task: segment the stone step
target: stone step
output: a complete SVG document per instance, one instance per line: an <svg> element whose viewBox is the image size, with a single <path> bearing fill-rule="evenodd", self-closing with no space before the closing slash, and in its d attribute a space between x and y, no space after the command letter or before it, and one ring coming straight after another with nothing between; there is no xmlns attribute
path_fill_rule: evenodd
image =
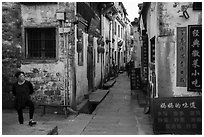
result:
<svg viewBox="0 0 204 137"><path fill-rule="evenodd" d="M89 96L89 102L92 103L99 104L105 97L109 92L109 90L97 89L96 91L91 93Z"/></svg>
<svg viewBox="0 0 204 137"><path fill-rule="evenodd" d="M116 78L114 77L110 77L110 80L114 80Z"/></svg>
<svg viewBox="0 0 204 137"><path fill-rule="evenodd" d="M89 101L90 100L86 99L84 100L79 104L77 106L77 111L80 113L89 113Z"/></svg>
<svg viewBox="0 0 204 137"><path fill-rule="evenodd" d="M114 85L116 81L115 79L111 80L110 80L104 84L103 89L108 89Z"/></svg>

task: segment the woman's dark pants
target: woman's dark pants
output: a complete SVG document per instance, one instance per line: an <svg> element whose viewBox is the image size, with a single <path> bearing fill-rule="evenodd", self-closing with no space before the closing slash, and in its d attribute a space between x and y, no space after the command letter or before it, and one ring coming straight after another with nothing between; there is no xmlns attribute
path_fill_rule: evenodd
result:
<svg viewBox="0 0 204 137"><path fill-rule="evenodd" d="M30 107L29 108L29 118L32 119L33 118L34 110L34 103L30 100L29 99L26 103L26 106ZM19 109L17 109L19 123L22 124L23 124L24 120L23 115L23 108Z"/></svg>

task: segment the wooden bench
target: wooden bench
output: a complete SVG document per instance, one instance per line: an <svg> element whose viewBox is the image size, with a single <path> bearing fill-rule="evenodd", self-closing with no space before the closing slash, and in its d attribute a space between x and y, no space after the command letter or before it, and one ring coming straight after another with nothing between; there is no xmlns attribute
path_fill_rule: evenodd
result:
<svg viewBox="0 0 204 137"><path fill-rule="evenodd" d="M43 107L42 114L42 116L45 115L46 111L46 107L53 107L57 108L58 107L65 108L65 117L69 116L68 115L68 110L71 112L79 114L77 113L79 112L72 110L74 109L71 109L69 105L61 105L47 104L39 104L39 106Z"/></svg>

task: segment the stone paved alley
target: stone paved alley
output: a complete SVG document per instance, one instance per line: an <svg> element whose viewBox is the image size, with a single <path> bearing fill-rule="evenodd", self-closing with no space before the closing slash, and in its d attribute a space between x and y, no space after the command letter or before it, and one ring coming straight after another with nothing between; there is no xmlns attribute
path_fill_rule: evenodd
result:
<svg viewBox="0 0 204 137"><path fill-rule="evenodd" d="M17 122L17 117L15 111L9 112L3 112L2 119L3 122L2 127L4 135L13 135L17 134L28 135L30 134L37 135L47 134L51 129L57 126L59 135L94 135L92 134L101 135L125 135L123 134L130 135L144 135L153 134L151 120L150 115L143 112L144 101L142 98L141 91L132 91L132 96L131 93L129 79L126 73L122 73L116 78L116 82L102 102L96 107L92 114L86 114L72 115L65 119L60 115L51 115L47 114L42 117L37 114L36 113L35 118L38 122L37 126L31 127L25 124L20 126ZM26 119L27 114L25 114Z"/></svg>
<svg viewBox="0 0 204 137"><path fill-rule="evenodd" d="M67 135L118 135L122 134L133 135L188 134L193 135L202 134L202 69L202 6L202 2L149 2L120 0L122 1L94 2L90 1L44 2L2 2L2 135L48 135L52 134ZM28 93L32 93L31 97L36 106L33 120L37 120L37 125L30 127L28 124L29 120L28 107L24 112L25 121L23 125L18 124L18 117L14 105L20 104L29 99ZM35 92L32 92L31 86L27 87L25 80L31 81ZM131 80L127 75L125 71L130 72ZM27 93L22 95L26 88Z"/></svg>
<svg viewBox="0 0 204 137"><path fill-rule="evenodd" d="M129 79L126 74L127 73L122 73L117 79L116 77L116 82L112 88L110 88L110 92L109 93L104 100L101 102L93 113L93 117L89 123L85 128L81 134L107 134L111 135L120 134L136 134L134 135L141 134L145 135L148 134L153 134L152 129L150 116L143 113L143 107L139 104L138 103L137 96L141 96L140 91L132 91L132 97L130 88ZM144 105L144 100L141 99L139 102L143 102Z"/></svg>

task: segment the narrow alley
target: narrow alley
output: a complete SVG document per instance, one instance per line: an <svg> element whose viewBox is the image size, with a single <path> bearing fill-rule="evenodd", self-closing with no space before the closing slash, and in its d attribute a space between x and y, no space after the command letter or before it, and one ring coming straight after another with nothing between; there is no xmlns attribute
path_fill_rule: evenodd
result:
<svg viewBox="0 0 204 137"><path fill-rule="evenodd" d="M117 135L124 134L128 135L133 134L131 135L143 134L141 135L153 134L152 129L152 125L150 117L147 113L147 115L144 114L144 108L140 105L144 105L144 101L142 97L142 93L139 91L132 91L133 94L131 95L130 85L130 81L126 73L122 73L117 79L116 77L116 82L112 88L110 88L110 92L109 93L103 101L98 105L96 109L93 113L94 116L85 128L81 134L96 134L105 135L103 134L112 135ZM138 103L141 102L141 104Z"/></svg>
<svg viewBox="0 0 204 137"><path fill-rule="evenodd" d="M8 135L95 135L141 135L178 134L202 134L202 2L157 2L123 1L95 2L90 1L56 2L2 2L2 102L2 135Z"/></svg>
<svg viewBox="0 0 204 137"><path fill-rule="evenodd" d="M150 114L144 114L144 109L145 101L142 92L138 90L132 90L132 94L131 96L130 84L130 80L125 72L117 76L115 85L109 89L110 91L103 100L96 108L92 114L85 114L81 113L78 115L71 115L65 119L61 115L47 114L44 116L40 116L40 111L35 115L35 119L39 122L37 125L31 128L27 125L21 126L17 123L16 118L16 114L13 112L3 111L3 115L2 117L4 127L3 128L3 135L19 135L17 134L26 135L32 134L35 135L39 135L46 134L50 131L57 127L56 133L60 135L94 135L92 134L99 135L153 135L152 122ZM29 114L25 114L26 117Z"/></svg>

